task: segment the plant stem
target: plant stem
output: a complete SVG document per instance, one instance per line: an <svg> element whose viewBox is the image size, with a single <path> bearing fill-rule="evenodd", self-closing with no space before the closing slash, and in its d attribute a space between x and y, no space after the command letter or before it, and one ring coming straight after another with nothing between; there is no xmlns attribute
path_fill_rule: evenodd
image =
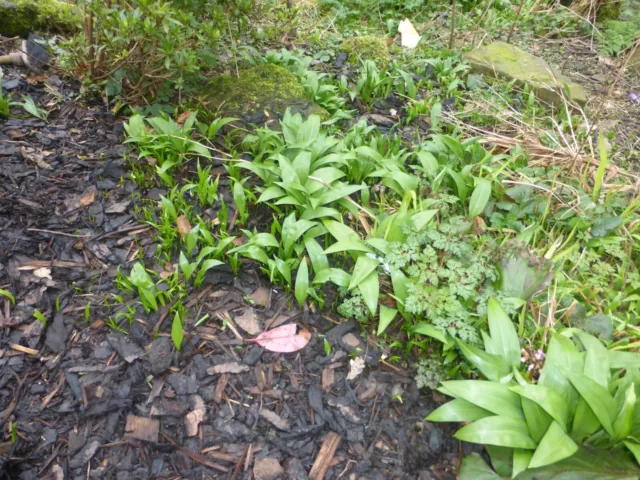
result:
<svg viewBox="0 0 640 480"><path fill-rule="evenodd" d="M516 16L512 25L506 42L510 43L512 35L515 29L515 27L520 17L525 1L526 0L521 0L521 2L518 8Z"/></svg>
<svg viewBox="0 0 640 480"><path fill-rule="evenodd" d="M456 0L452 0L452 11L451 26L449 44L449 50L453 49L454 39L455 26L456 12Z"/></svg>

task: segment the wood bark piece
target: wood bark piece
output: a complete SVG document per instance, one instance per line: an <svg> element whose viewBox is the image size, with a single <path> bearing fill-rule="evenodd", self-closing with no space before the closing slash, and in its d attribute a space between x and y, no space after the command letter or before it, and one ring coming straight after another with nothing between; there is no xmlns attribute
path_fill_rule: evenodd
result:
<svg viewBox="0 0 640 480"><path fill-rule="evenodd" d="M219 378L215 388L214 397L214 402L219 404L222 400L222 396L225 390L230 376L228 373L223 373Z"/></svg>
<svg viewBox="0 0 640 480"><path fill-rule="evenodd" d="M323 480L326 473L333 459L336 450L341 440L341 436L334 432L329 432L325 437L315 461L309 473L309 480Z"/></svg>
<svg viewBox="0 0 640 480"><path fill-rule="evenodd" d="M153 419L131 415L127 416L125 431L125 437L157 443L158 442L159 426L159 421Z"/></svg>

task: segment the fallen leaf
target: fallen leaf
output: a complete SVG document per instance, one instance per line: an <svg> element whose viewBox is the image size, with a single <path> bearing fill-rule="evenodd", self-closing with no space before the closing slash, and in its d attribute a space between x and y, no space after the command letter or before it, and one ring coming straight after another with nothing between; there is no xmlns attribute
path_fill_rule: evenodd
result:
<svg viewBox="0 0 640 480"><path fill-rule="evenodd" d="M51 271L50 269L45 267L41 267L33 271L33 275L39 278L47 278L51 280L52 279L51 275Z"/></svg>
<svg viewBox="0 0 640 480"><path fill-rule="evenodd" d="M268 421L280 430L287 431L291 428L289 422L278 415L274 412L267 409L262 409L259 415Z"/></svg>
<svg viewBox="0 0 640 480"><path fill-rule="evenodd" d="M398 30L401 35L401 45L404 47L410 48L412 49L416 47L421 38L413 25L410 20L405 18L405 20L401 21L399 25Z"/></svg>
<svg viewBox="0 0 640 480"><path fill-rule="evenodd" d="M193 112L189 111L185 111L179 116L177 120L177 124L183 124L185 121Z"/></svg>
<svg viewBox="0 0 640 480"><path fill-rule="evenodd" d="M359 376L363 371L365 366L365 362L363 357L357 357L354 359L350 359L349 366L350 364L350 369L348 374L346 378L348 380L353 380Z"/></svg>
<svg viewBox="0 0 640 480"><path fill-rule="evenodd" d="M262 329L255 313L252 308L247 308L242 314L237 316L233 319L236 324L246 332L252 335L257 335L261 333Z"/></svg>
<svg viewBox="0 0 640 480"><path fill-rule="evenodd" d="M246 372L250 370L249 366L245 365L235 362L227 362L229 363L219 364L214 366L207 369L207 372L209 375L225 373L232 373L234 374Z"/></svg>
<svg viewBox="0 0 640 480"><path fill-rule="evenodd" d="M277 328L264 332L254 339L245 339L245 343L256 343L270 351L281 353L289 353L297 351L305 347L309 342L312 334L307 330L302 330L296 335L297 324L288 324Z"/></svg>
<svg viewBox="0 0 640 480"><path fill-rule="evenodd" d="M265 308L269 308L271 301L271 289L262 287L256 290L251 294L251 298L254 303L258 306Z"/></svg>
<svg viewBox="0 0 640 480"><path fill-rule="evenodd" d="M178 231L181 237L185 237L191 230L191 226L189 221L184 215L180 215L176 220L177 226Z"/></svg>

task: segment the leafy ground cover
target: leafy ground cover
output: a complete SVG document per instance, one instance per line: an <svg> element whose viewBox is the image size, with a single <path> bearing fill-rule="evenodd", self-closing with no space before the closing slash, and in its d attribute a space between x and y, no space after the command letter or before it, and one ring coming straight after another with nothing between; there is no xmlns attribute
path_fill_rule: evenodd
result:
<svg viewBox="0 0 640 480"><path fill-rule="evenodd" d="M101 247L90 246L94 261L112 265L106 294L85 281L62 296L66 313L80 312L87 324L99 316L112 348L130 364L122 338L162 346L175 357L174 370L190 371L194 355L219 355L208 366L219 385L207 401L229 400L227 422L254 398L222 396L230 376L253 368L251 337L293 318L312 330L301 337L285 336L284 362L293 371L293 350L322 365L350 356L350 366L336 388L341 397L323 401L341 413L327 413L321 397L309 395L307 405L323 422L310 424L344 434L355 449L376 448L377 434L368 428L348 438L345 421L362 426L361 415L376 415L364 381L350 394L354 362L413 375L411 388L392 388L384 394L386 419L423 398L414 433L400 442L401 473L415 479L427 468L462 478L552 478L560 472L579 478L636 478L640 475L638 430L638 314L640 299L637 139L628 127L637 117L638 78L623 68L635 15L625 9L623 28L607 19L601 34L563 5L461 2L450 7L411 2L323 1L292 5L221 3L212 10L197 2L135 2L130 6L93 5L83 21L97 27L94 38L80 35L57 46L63 66L83 78L83 93L102 92L121 118L127 154L126 169L119 169L113 192L126 193L144 240L134 237L122 260L112 260ZM585 85L593 100L584 108L545 105L529 88L472 73L460 54L490 39L508 39L552 62L581 46L591 55L583 68L606 69L605 78ZM230 117L209 108L197 89L203 74L223 73L242 79L242 71L260 66L290 70L304 95L328 114L304 117L290 110L245 118ZM16 265L1 290L7 309L17 301L22 316L33 316L42 329L57 321L60 299L28 299ZM423 428L433 432L435 422L462 422L454 438L487 447L454 458L455 439L425 452ZM286 407L264 417L281 432L314 430ZM409 16L423 38L416 49L403 49L395 38L399 20ZM255 443L280 461L303 445L285 444L278 433ZM171 377L174 395L189 397L192 418L200 416L196 390ZM390 469L358 470L346 456L326 479L350 473L388 475ZM219 297L203 300L225 278L221 295L230 295L235 280L243 293L229 309ZM279 307L270 310L271 294L250 292L248 275L278 292ZM313 475L320 443L317 437L304 452L302 466ZM14 416L6 429L8 448L16 444L23 420ZM310 380L306 388L331 387L326 369L306 366L323 381ZM18 102L0 95L0 116L17 115ZM26 97L22 109L46 123L47 113ZM566 74L582 79L577 61L558 62ZM249 465L252 449L219 459ZM254 439L236 423L228 441ZM152 365L143 371L149 383L165 378ZM236 384L249 392L264 391L258 367L256 385ZM74 469L91 461L92 455L73 457ZM82 192L78 209L92 205L90 193ZM95 212L84 216L88 228L96 223ZM255 309L264 308L264 321L256 320ZM82 239L87 231L65 232ZM595 54L621 55L616 61Z"/></svg>

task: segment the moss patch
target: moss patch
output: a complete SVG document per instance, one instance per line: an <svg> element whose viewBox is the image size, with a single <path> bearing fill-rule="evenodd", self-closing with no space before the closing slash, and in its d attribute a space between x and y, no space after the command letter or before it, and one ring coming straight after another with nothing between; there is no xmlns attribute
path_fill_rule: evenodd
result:
<svg viewBox="0 0 640 480"><path fill-rule="evenodd" d="M11 37L16 36L26 37L30 32L44 30L59 32L69 32L74 30L79 17L76 7L68 3L55 0L0 0L0 35Z"/></svg>
<svg viewBox="0 0 640 480"><path fill-rule="evenodd" d="M320 116L324 120L330 117L327 111L317 105L306 97L303 87L290 71L280 66L268 64L241 71L238 77L231 75L223 75L214 77L207 85L204 95L204 103L209 109L222 111L224 115L238 117L248 124L262 125L267 124L271 127L278 127L272 120L282 117L286 109L291 109L293 113L300 113L304 116L315 114Z"/></svg>
<svg viewBox="0 0 640 480"><path fill-rule="evenodd" d="M386 66L390 60L389 50L385 40L376 36L362 36L360 37L353 37L345 41L341 44L340 49L348 55L348 59L351 64L357 64L362 60L371 60L375 62L377 66L381 68Z"/></svg>
<svg viewBox="0 0 640 480"><path fill-rule="evenodd" d="M536 96L542 100L555 105L562 105L561 85L566 85L570 91L572 100L581 105L586 104L586 96L584 88L548 65L546 61L504 42L496 42L466 53L463 58L468 61L474 72L514 80L520 84L528 84L535 92Z"/></svg>

